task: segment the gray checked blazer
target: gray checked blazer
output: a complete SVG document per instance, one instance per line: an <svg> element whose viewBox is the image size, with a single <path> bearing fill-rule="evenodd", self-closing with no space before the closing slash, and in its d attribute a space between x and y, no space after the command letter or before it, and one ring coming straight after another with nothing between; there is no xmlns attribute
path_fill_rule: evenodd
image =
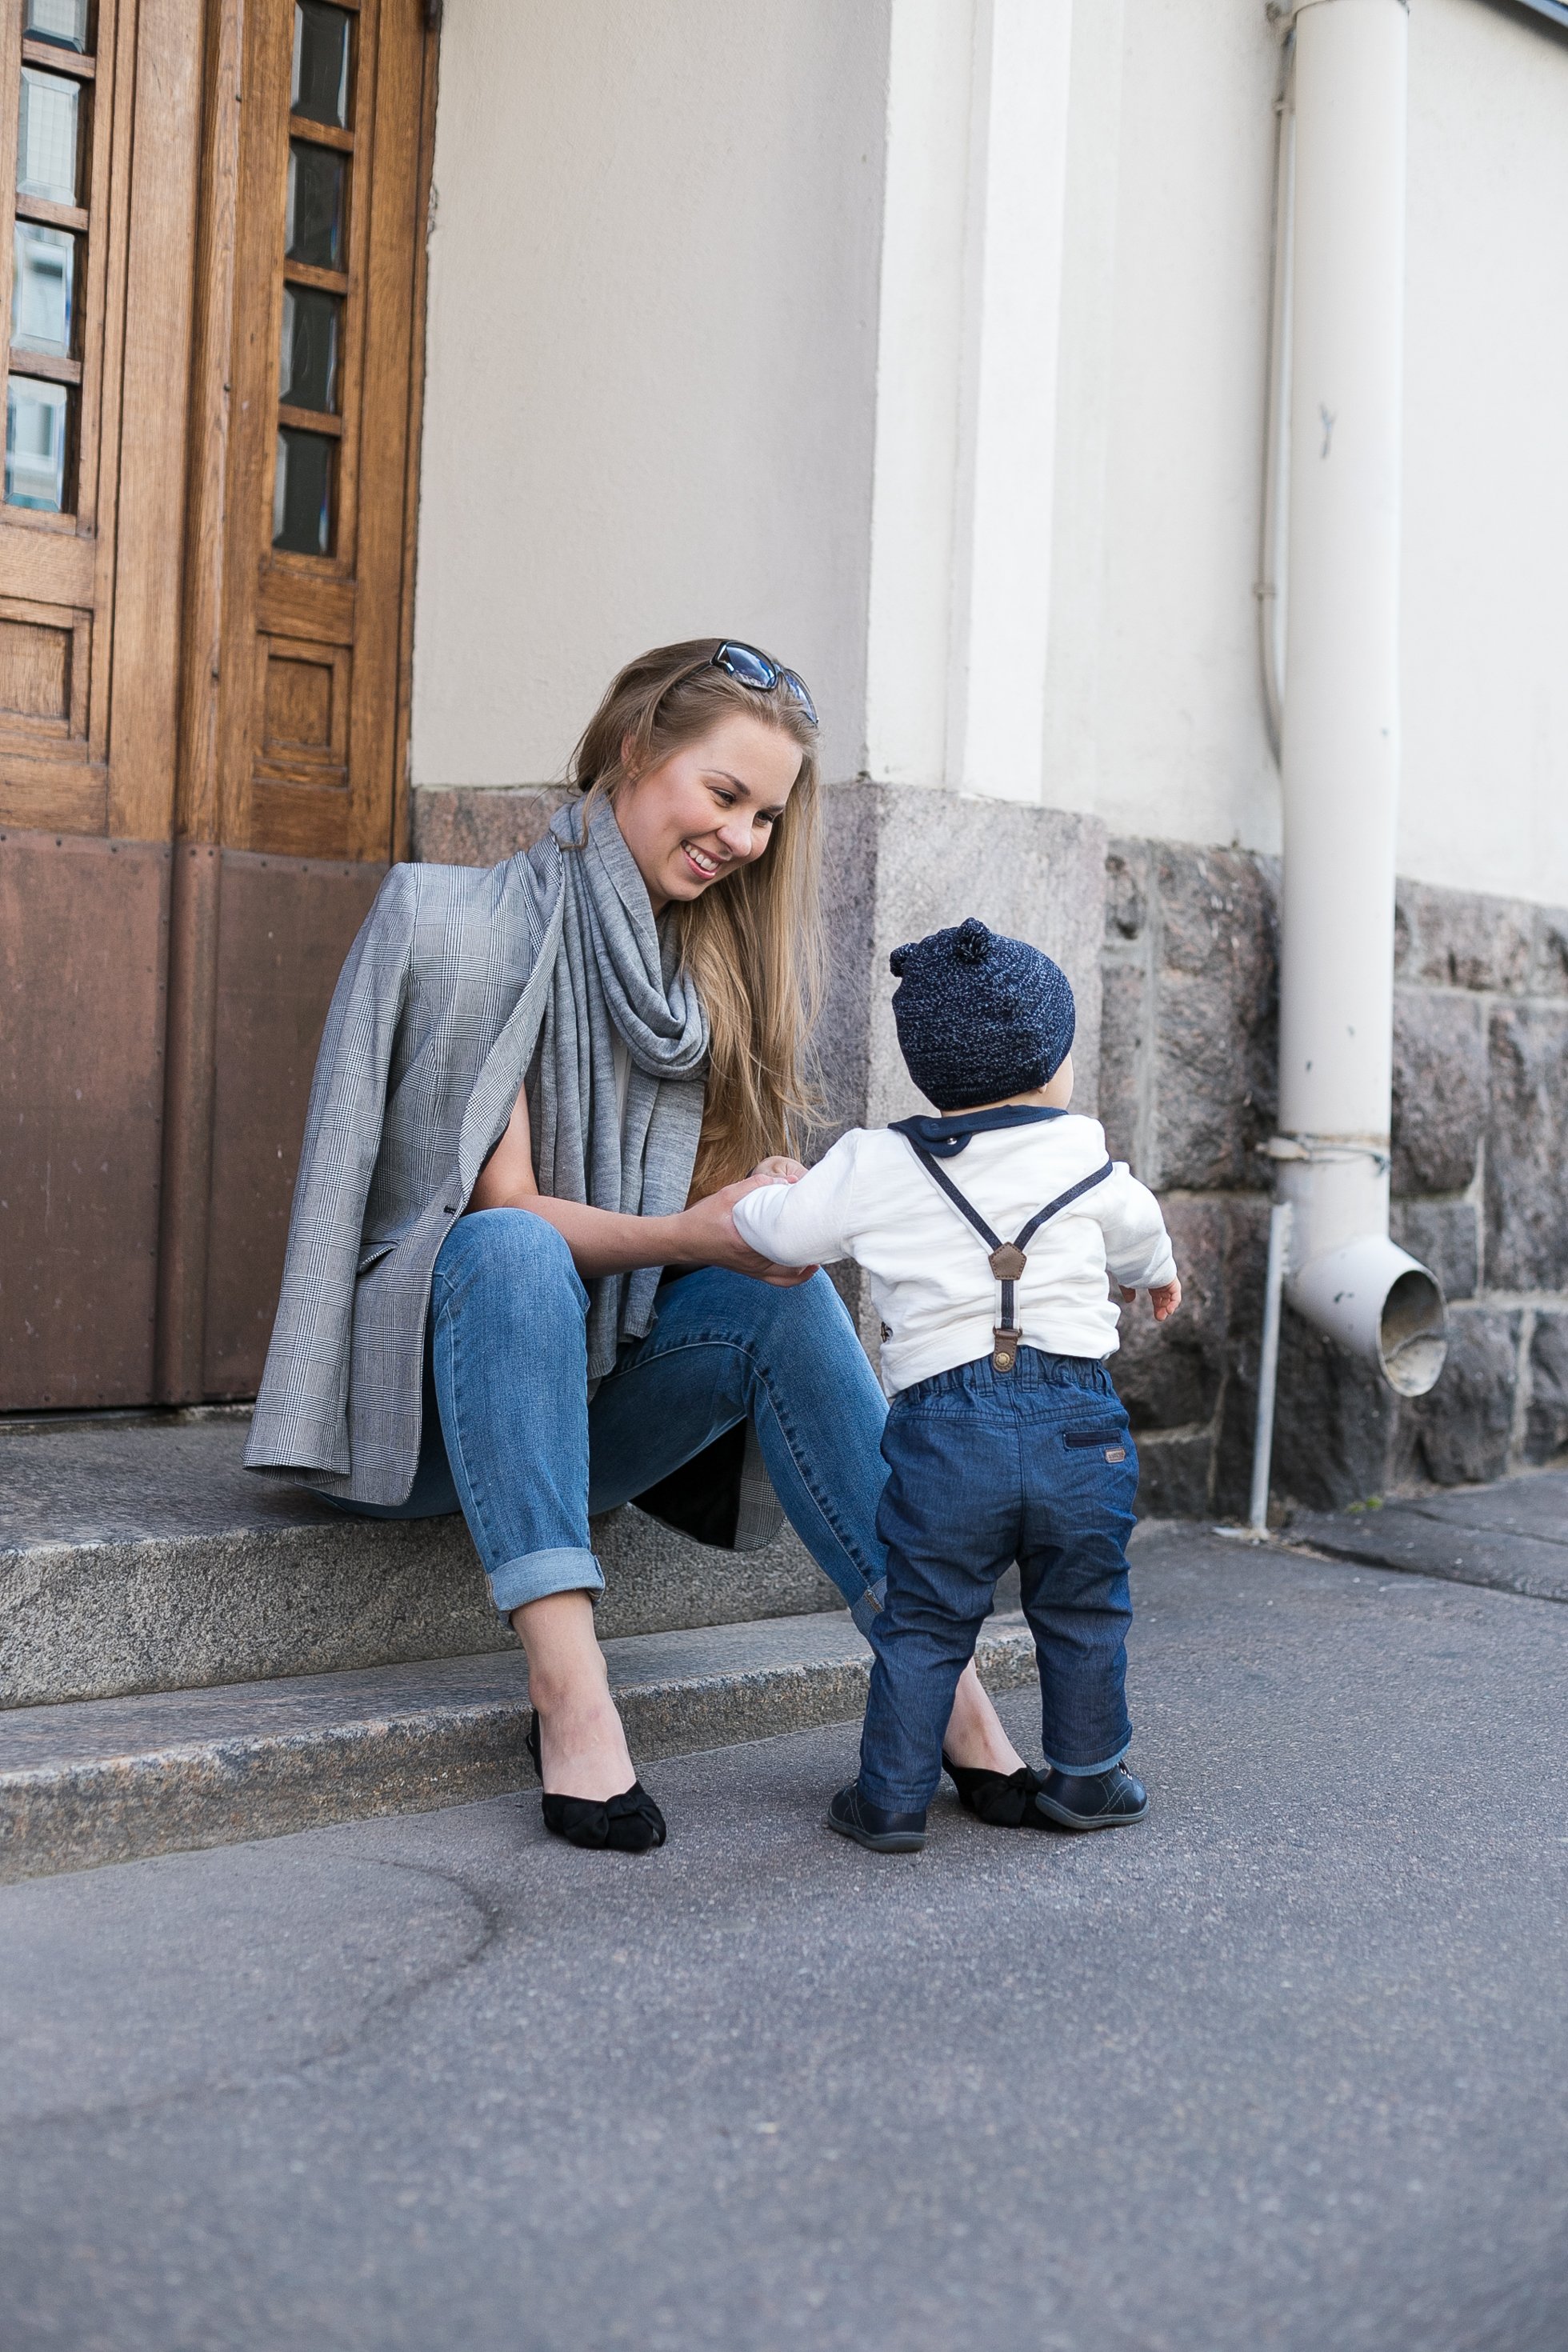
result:
<svg viewBox="0 0 1568 2352"><path fill-rule="evenodd" d="M540 1033L563 917L561 852L552 835L490 870L409 864L392 868L345 961L329 1012L311 1088L279 1307L245 1457L248 1468L353 1501L396 1506L409 1495L420 1450L426 1320L435 1262L516 1101ZM656 1516L710 1543L748 1549L773 1539L783 1519L749 1425L732 1432L637 1500Z"/></svg>
<svg viewBox="0 0 1568 2352"><path fill-rule="evenodd" d="M406 1499L419 1456L426 1316L436 1257L512 1109L540 1031L563 912L562 853L551 837L491 870L403 864L391 869L345 962L329 1011L310 1099L279 1301L246 1454L247 1465L355 1501L388 1505Z"/></svg>

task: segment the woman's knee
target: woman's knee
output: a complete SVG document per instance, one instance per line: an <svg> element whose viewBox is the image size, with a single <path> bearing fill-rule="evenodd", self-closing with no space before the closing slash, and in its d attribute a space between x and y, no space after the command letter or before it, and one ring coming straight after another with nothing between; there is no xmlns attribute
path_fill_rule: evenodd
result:
<svg viewBox="0 0 1568 2352"><path fill-rule="evenodd" d="M563 1237L548 1221L522 1209L499 1208L471 1213L459 1219L447 1237L437 1261L437 1293L454 1299L477 1286L500 1286L505 1294L542 1306L548 1301L570 1302L577 1313L585 1311L588 1297Z"/></svg>

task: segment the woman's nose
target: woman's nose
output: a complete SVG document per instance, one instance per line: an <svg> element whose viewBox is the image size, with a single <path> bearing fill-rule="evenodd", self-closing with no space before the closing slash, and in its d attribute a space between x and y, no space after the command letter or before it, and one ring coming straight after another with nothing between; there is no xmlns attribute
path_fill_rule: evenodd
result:
<svg viewBox="0 0 1568 2352"><path fill-rule="evenodd" d="M749 816L735 813L727 818L719 827L720 836L730 855L736 859L750 858L755 847L754 828Z"/></svg>

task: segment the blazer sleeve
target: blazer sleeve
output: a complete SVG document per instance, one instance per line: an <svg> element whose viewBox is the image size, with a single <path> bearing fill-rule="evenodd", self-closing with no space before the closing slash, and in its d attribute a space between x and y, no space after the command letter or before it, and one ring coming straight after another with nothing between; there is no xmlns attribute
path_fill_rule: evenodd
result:
<svg viewBox="0 0 1568 2352"><path fill-rule="evenodd" d="M281 1292L245 1458L254 1470L351 1472L348 1402L355 1281L366 1201L380 1147L392 1055L409 986L417 868L401 865L390 871L345 961L331 1000L315 1069L293 1199Z"/></svg>

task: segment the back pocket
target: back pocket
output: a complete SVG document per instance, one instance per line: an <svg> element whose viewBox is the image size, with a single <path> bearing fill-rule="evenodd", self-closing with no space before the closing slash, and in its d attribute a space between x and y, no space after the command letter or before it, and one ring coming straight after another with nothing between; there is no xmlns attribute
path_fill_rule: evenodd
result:
<svg viewBox="0 0 1568 2352"><path fill-rule="evenodd" d="M1121 1430L1113 1426L1089 1429L1070 1429L1064 1432L1064 1443L1069 1449L1101 1450L1107 1462L1117 1463L1126 1460L1126 1445Z"/></svg>

